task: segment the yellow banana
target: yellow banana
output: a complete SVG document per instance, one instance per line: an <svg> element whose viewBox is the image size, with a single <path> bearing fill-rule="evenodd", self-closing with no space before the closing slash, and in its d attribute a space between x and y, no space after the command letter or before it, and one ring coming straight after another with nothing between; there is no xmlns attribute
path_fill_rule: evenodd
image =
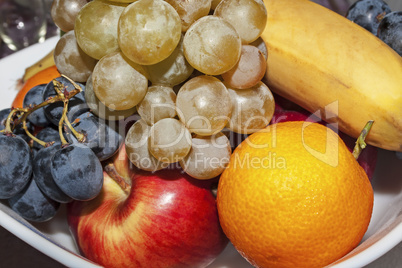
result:
<svg viewBox="0 0 402 268"><path fill-rule="evenodd" d="M39 72L51 66L55 65L54 58L54 50L52 50L46 55L38 61L29 67L28 66L25 70L25 72L22 78L22 82L24 82L26 81L34 75Z"/></svg>
<svg viewBox="0 0 402 268"><path fill-rule="evenodd" d="M307 0L264 0L268 14L267 26L261 36L267 46L268 54L267 62L268 66L265 81L271 90L298 104L311 112L323 111L338 115L327 121L338 123L339 129L353 137L357 138L367 121L374 120L374 124L365 141L370 144L388 150L402 151L402 58L382 41L364 29L341 16L319 5Z"/></svg>

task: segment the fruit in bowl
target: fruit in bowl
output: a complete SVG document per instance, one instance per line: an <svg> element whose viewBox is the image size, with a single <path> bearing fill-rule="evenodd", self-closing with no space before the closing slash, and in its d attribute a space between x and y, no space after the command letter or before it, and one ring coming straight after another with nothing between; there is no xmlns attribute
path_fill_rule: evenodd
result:
<svg viewBox="0 0 402 268"><path fill-rule="evenodd" d="M373 203L373 192L371 184L362 167L357 163L349 150L337 134L327 127L317 123L301 121L287 121L273 124L257 133L253 133L234 150L228 167L220 177L217 195L217 203L219 216L223 230L238 251L255 267L323 267L342 257L358 245L367 229L371 218Z"/></svg>
<svg viewBox="0 0 402 268"><path fill-rule="evenodd" d="M319 110L326 110L335 115L329 122L336 122L342 131L356 139L367 120L375 120L374 124L366 143L388 150L400 151L402 147L402 121L394 118L402 118L401 99L401 84L399 79L402 75L402 59L395 51L375 36L360 26L335 13L328 10L310 1L287 1L265 0L268 13L267 29L261 36L266 42L268 51L267 70L265 81L270 89L276 93L292 101L313 113ZM373 57L372 51L378 52L382 52ZM381 92L378 88L388 88ZM325 18L320 15L325 13Z"/></svg>
<svg viewBox="0 0 402 268"><path fill-rule="evenodd" d="M122 136L125 131L121 131L120 124L124 122L126 118L132 115L138 119L138 115L133 115L136 109L134 103L141 106L145 100L150 102L147 105L152 107L152 105L164 106L163 96L167 95L158 93L148 96L153 81L163 81L167 83L164 86L169 93L169 107L164 107L171 110L160 116L152 118L138 127L144 127L137 134L136 131L132 131L135 136L132 140L131 146L138 141L144 142L141 144L141 149L133 152L137 152L139 157L134 158L139 162L154 160L163 162L164 165L155 165L163 169L154 173L138 170L132 174L134 169L123 168L128 164L128 158L123 153L122 162L114 161L112 165L109 165L109 157L112 157L117 148L114 148L109 156L99 159L101 161L105 172L103 173L103 189L99 195L92 200L82 201L74 201L69 204L69 221L78 245L83 255L95 261L108 266L109 263L106 263L109 256L114 256L115 251L109 251L110 253L104 258L96 253L96 248L107 248L109 243L113 243L116 238L109 236L108 233L116 233L119 228L115 229L115 224L112 231L106 232L105 229L98 231L97 228L108 228L107 224L99 220L99 215L105 212L106 208L114 207L109 215L122 219L122 212L127 217L126 210L123 207L128 204L131 199L142 195L132 194L138 185L143 185L143 183L157 181L157 184L165 185L166 180L160 177L181 177L179 179L168 179L169 183L182 183L186 185L178 187L178 190L183 188L193 189L195 192L200 191L205 194L212 181L185 183L194 179L182 179L189 176L178 172L178 169L170 170L166 167L168 163L175 162L174 160L183 161L184 154L189 154L192 149L189 148L194 146L194 132L201 136L207 145L214 144L214 139L210 137L217 135L218 137L226 137L223 135L225 123L230 121L229 117L233 118L234 110L230 111L231 103L244 104L242 97L247 94L240 94L252 90L240 88L229 89L240 93L235 95L241 96L234 103L228 94L226 94L226 87L231 82L226 80L225 73L220 72L227 71L226 63L224 63L226 56L239 56L239 53L216 54L214 50L208 50L209 60L212 60L213 64L225 66L224 69L218 68L217 71L210 73L203 66L199 66L194 61L186 62L186 58L191 57L189 44L194 44L194 41L202 47L193 52L199 53L208 46L203 46L204 42L198 42L197 36L186 36L187 33L182 29L183 38L175 40L180 44L169 48L169 51L174 51L171 55L165 55L160 62L151 65L139 66L144 64L142 61L140 65L135 57L125 57L124 52L113 52L114 54L120 53L119 62L124 64L123 65L104 64L104 73L94 72L94 75L88 77L86 86L91 85L95 98L93 98L98 104L102 103L102 105L93 105L91 108L98 111L88 111L88 107L86 107L87 110L80 116L70 119L70 116L67 117L71 124L66 120L58 125L66 124L63 126L68 129L68 136L72 135L77 137L68 141L73 143L84 143L85 140L92 140L89 134L97 131L84 131L85 127L93 124L84 123L89 120L85 119L97 115L108 121L101 124L112 125L115 124L114 129L119 129ZM394 82L393 75L387 72L392 72L384 66L386 75L378 77L380 84L388 84L386 91L378 98L378 106L367 97L367 92L373 93L373 90L361 76L358 76L360 81L358 83L345 73L339 71L337 64L325 64L332 59L331 55L336 54L338 60L347 62L351 59L358 59L361 52L350 55L350 43L332 51L329 48L334 45L325 38L319 37L319 34L315 34L323 25L318 22L316 27L311 25L311 20L302 21L301 23L296 23L287 19L283 21L280 20L288 15L288 13L295 14L301 9L306 10L306 13L317 15L321 19L320 13L325 14L328 21L336 22L347 30L345 32L356 37L359 41L360 39L377 44L383 53L380 54L386 56L389 64L397 67L400 60L391 50L378 40L367 36L368 35L356 27L349 25L345 18L337 17L332 13L307 1L287 2L285 0L283 2L272 0L265 2L268 8L268 23L271 27L267 27L263 32L262 29L262 37L266 40L267 48L265 51L269 53L255 53L257 60L267 59L267 65L261 66L268 71L264 80L267 85L267 90L264 91L269 92L270 89L276 91L303 106L305 108L309 110L309 114L317 110L330 112L330 118L338 120L340 126L356 139L357 129L361 130L360 124L364 124L367 119L373 117L375 121L373 128L368 134L367 139L370 142L388 149L398 149L398 129L400 126L398 121L391 122L387 119L394 117L398 118L401 112L395 107L399 107L398 98L395 99L393 94L398 95L398 88ZM124 68L134 72L134 68L140 74L142 82L149 79L152 83L142 83L142 94L137 94L135 102L127 102L127 105L122 106L121 99L116 101L115 97L123 95L123 93L132 94L134 92L124 92L127 88L125 85L135 85L137 83L130 81L130 77L126 75L119 78L120 73L119 70L124 65ZM191 95L192 97L183 98L183 85L190 81L205 80L199 77L204 77L202 72L212 74L217 76L208 78L214 80L214 86L201 86L198 83ZM270 111L273 111L273 98L266 98L263 108L256 107L256 101L247 106L250 111L257 111L256 114L262 115L264 120L259 120L267 123L262 126L257 131L264 127L271 120L272 113ZM257 35L246 41L242 33L238 37L236 33L240 33L238 27L244 26L243 23L234 23L232 26L225 22L225 27L230 28L232 37L234 35L237 41L233 42L235 51L239 52L244 44L240 44L239 39L242 39L242 42L252 42ZM191 107L195 117L201 122L197 126L198 129L190 127L194 118L188 118L187 114L181 116L181 112L185 111L178 109L175 102L177 92L177 98L184 107L186 105ZM113 81L123 82L122 85L112 89L102 79L107 74L115 73L113 76ZM186 141L186 150L181 150L178 146L171 146L173 141L179 136L181 131L176 131L177 129L183 130L181 134L187 133L181 136ZM181 157L167 160L164 155L157 155L158 148L168 144L167 150L166 146L164 152L173 152ZM69 101L69 90L62 90L60 86L58 94L66 107L68 103L69 106L74 103ZM220 19L217 20L215 18L213 20L220 23L226 19L225 16L228 16L233 19L231 16L234 15L221 12L219 5L215 8L216 14L210 16L220 16ZM212 256L203 257L201 262L206 265L223 249L223 246L215 250ZM118 5L120 10L129 4L92 1L99 4L92 4L107 7L108 5ZM244 117L239 119L240 123L250 124L250 122L256 119L247 115L243 116L245 113L234 113ZM218 44L213 44L221 48L225 47L225 38L211 38L207 39L213 43L212 40ZM142 264L150 266L142 257L131 259L131 257L122 257L122 261L132 262L141 261ZM93 237L105 237L101 242L96 243L96 246L88 246L88 241ZM161 25L152 19L147 20L147 30ZM227 161L222 157L218 159L221 164L217 169L219 172L227 167ZM157 5L162 2L157 0L140 0L137 3L149 5L151 3ZM213 197L208 193L210 203L202 205L211 209L210 213L214 213ZM117 200L124 202L121 204L101 203L109 198L116 197ZM142 117L150 114L144 114L149 112L151 114L156 111L139 109L139 115ZM330 38L345 37L343 32L329 35L328 40L334 40ZM335 106L328 105L333 101L333 96L339 97L337 100L339 109L334 109ZM108 114L113 114L114 119L108 116L102 116L101 107L108 109ZM204 119L214 119L218 117L222 123L217 126L210 124L213 121ZM368 64L364 69L369 69L372 72L377 71L378 66ZM105 63L105 59L113 54L106 55L97 64L94 70L99 69L101 63ZM67 60L69 57L68 53L61 53L58 49L55 56L65 57ZM391 105L391 109L385 114L384 109L376 109L375 108ZM130 27L131 25L124 23L125 31L130 31L130 28L138 29L138 27ZM86 134L80 136L80 133L75 133L74 129L81 125L80 131ZM159 72L164 76L162 80L155 79L155 76ZM231 67L238 58L227 59ZM389 131L381 137L381 126ZM228 146L225 138L223 143L226 147L223 150L230 153ZM19 110L22 117L30 112L27 110ZM159 243L160 249L164 254L170 254L163 249L163 243ZM142 234L153 232L159 228L150 228ZM397 78L400 70L397 68L392 70ZM209 108L207 105L215 101L217 106ZM296 22L299 16L302 18L304 14L298 14L293 17ZM135 252L142 252L141 254L145 254L143 248L136 249ZM307 35L298 35L296 39L292 35L302 32ZM204 160L208 152L213 152L213 150L204 150ZM209 162L209 166L205 170L210 170L214 162ZM71 31L68 36L73 39L75 36ZM287 45L297 40L290 49ZM95 33L91 35L95 39L100 36ZM235 17L233 22L243 22ZM118 251L125 256L128 256L123 250ZM307 41L308 45L296 46ZM363 48L361 53L363 55L368 52ZM314 38L308 37L308 34L314 33ZM158 223L158 217L154 215L152 217ZM188 71L194 68L196 70L191 74ZM88 223L88 219L93 217L93 222ZM212 221L217 226L216 222L218 220L216 217ZM354 241L362 237L359 235L352 240ZM210 89L213 94L208 95L209 91L204 88ZM221 1L226 4L230 4L231 1ZM171 113L172 106L177 113ZM367 118L361 111L367 111ZM160 40L160 41L168 41L164 44L169 45L169 40ZM182 235L180 239L185 239L188 236ZM285 53L277 53L281 48ZM317 41L316 43L308 43L310 40ZM89 27L84 27L85 30L92 30ZM362 88L356 87L356 84L362 85ZM219 106L225 103L225 109ZM141 239L138 236L129 239ZM346 253L344 250L342 254L336 255L338 257ZM141 217L141 224L146 225ZM264 2L261 1L253 1L260 4ZM69 61L72 64L80 61ZM242 69L243 63L237 66ZM362 224L362 230L366 227L365 224ZM293 71L286 69L291 66ZM349 91L344 90L345 84ZM187 258L196 261L197 258ZM140 37L141 31L136 32ZM185 173L189 169L183 168ZM63 146L72 146L65 143ZM188 42L191 37L193 42ZM308 61L307 58L316 60ZM316 16L310 16L309 18L315 18ZM307 47L309 51L303 51ZM244 82L244 85L252 85ZM245 112L241 106L241 112ZM165 127L159 127L164 123ZM172 127L180 125L180 128ZM61 133L64 130L59 127ZM352 104L350 99L355 100ZM122 25L117 25L116 27L122 27ZM257 82L263 84L262 80ZM191 136L188 131L193 132ZM209 176L202 177L210 179ZM182 262L191 263L186 260ZM276 17L276 20L269 17ZM174 12L171 8L169 12ZM249 9L247 12L253 13ZM158 33L162 29L158 28ZM252 81L254 85L257 81ZM131 193L127 193L129 188ZM143 154L141 159L140 152ZM204 254L209 255L208 251ZM241 1L241 2L250 2L250 1ZM88 11L88 8L82 9ZM325 52L325 58L322 53ZM297 58L294 61L292 57ZM184 70L181 67L186 66ZM175 77L173 81L170 78ZM112 79L106 79L110 82ZM154 85L157 92L157 86ZM82 90L88 92L82 87ZM75 107L70 108L73 111ZM158 196L164 196L163 193ZM200 241L197 241L199 247ZM231 86L236 87L233 83ZM292 42L283 40L291 40ZM192 68L188 68L190 64ZM258 79L262 76L258 75ZM179 75L180 79L176 79ZM266 113L262 113L265 109ZM280 116L277 112L276 116ZM86 213L88 209L90 213ZM186 228L182 228L184 232ZM352 243L354 247L356 243ZM80 14L81 17L85 14ZM158 140L155 135L158 135ZM188 29L195 29L190 27ZM354 93L350 96L348 94ZM188 248L191 251L191 247Z"/></svg>
<svg viewBox="0 0 402 268"><path fill-rule="evenodd" d="M357 140L344 133L332 125L326 123L323 119L319 117L315 114L312 114L293 103L276 95L275 97L276 100L281 99L282 106L277 105L277 108L271 121L270 124L292 121L301 121L316 122L331 127L332 130L336 131L348 148L350 152L353 152ZM378 148L371 145L367 145L357 158L358 163L362 166L367 175L370 180L373 178L377 162ZM285 107L291 108L290 110L286 110L281 107Z"/></svg>
<svg viewBox="0 0 402 268"><path fill-rule="evenodd" d="M172 167L152 173L148 171L142 171L134 167L128 159L123 146L113 162L106 166L104 174L104 183L103 190L97 198L88 202L73 202L68 204L67 217L70 228L81 253L88 258L106 267L129 267L133 265L137 267L204 267L210 264L224 249L228 241L221 228L218 217L215 198L211 192L212 180L202 181L191 178L177 167Z"/></svg>

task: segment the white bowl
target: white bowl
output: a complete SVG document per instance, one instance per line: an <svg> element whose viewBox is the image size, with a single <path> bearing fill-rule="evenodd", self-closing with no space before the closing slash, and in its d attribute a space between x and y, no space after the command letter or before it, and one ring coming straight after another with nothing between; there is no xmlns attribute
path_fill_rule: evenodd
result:
<svg viewBox="0 0 402 268"><path fill-rule="evenodd" d="M373 186L375 195L373 216L367 232L359 246L343 258L331 266L336 268L353 267L362 267L379 258L402 241L402 160L397 159L395 152L379 150L378 161L373 181ZM63 207L55 218L46 223L30 224L15 213L2 201L0 205L0 225L33 247L59 262L69 267L100 267L80 256L72 238L69 233L68 227L65 218L65 207ZM34 63L49 52L55 45L58 39L54 37L41 44L34 45L0 60L0 83L1 87L0 110L10 106L17 92L16 88L17 80L21 78L26 67ZM230 243L225 250L213 264L209 268L238 268L251 267L235 250ZM402 264L399 253L382 258L395 266ZM402 247L399 247L402 255Z"/></svg>

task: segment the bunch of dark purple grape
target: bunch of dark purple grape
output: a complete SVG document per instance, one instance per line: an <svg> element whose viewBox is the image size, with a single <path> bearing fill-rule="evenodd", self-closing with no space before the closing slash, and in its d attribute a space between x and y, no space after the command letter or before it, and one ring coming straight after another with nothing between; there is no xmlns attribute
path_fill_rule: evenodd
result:
<svg viewBox="0 0 402 268"><path fill-rule="evenodd" d="M386 2L382 0L359 0L350 6L350 7L346 15L347 18L374 34L402 56L402 11L392 11Z"/></svg>
<svg viewBox="0 0 402 268"><path fill-rule="evenodd" d="M103 171L102 162L115 154L123 141L123 137L103 119L99 118L91 113L86 103L84 94L85 86L77 83L66 77L62 76L46 84L35 86L26 95L24 99L24 108L6 109L0 111L0 199L7 200L11 208L24 218L30 221L46 221L54 217L62 203L67 203L73 200L89 200L94 198L100 193L103 183Z"/></svg>

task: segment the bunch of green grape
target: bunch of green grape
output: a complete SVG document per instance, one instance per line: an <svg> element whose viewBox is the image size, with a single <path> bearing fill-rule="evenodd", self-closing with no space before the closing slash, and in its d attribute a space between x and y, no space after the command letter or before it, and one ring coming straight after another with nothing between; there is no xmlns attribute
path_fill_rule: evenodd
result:
<svg viewBox="0 0 402 268"><path fill-rule="evenodd" d="M267 51L264 42L259 38L266 25L267 12L262 0L136 0L91 1L81 0L55 0L52 9L53 20L66 34L61 37L55 49L55 63L60 72L81 83L86 83L85 98L93 113L106 120L120 120L137 112L140 117L128 131L125 140L127 154L133 165L145 170L154 171L166 168L173 163L179 163L185 172L197 179L209 179L220 175L228 164L233 145L230 139L232 133L246 135L260 130L269 124L274 112L274 98L268 87L261 81L266 72Z"/></svg>

